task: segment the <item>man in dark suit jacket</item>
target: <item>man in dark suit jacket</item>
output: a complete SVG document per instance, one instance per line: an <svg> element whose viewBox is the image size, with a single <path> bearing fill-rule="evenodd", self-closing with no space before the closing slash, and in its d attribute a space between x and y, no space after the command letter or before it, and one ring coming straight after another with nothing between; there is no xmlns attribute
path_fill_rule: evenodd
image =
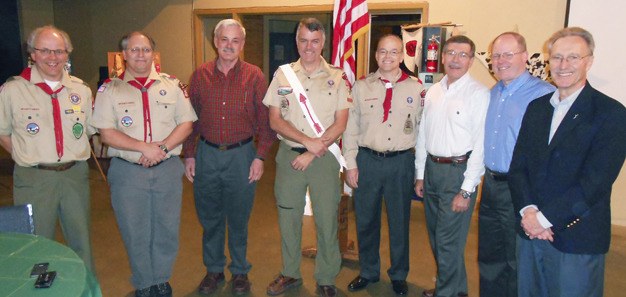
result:
<svg viewBox="0 0 626 297"><path fill-rule="evenodd" d="M594 42L592 35L583 29L574 27L561 30L555 33L548 42L552 78L558 88L556 92L543 96L530 103L524 117L509 173L509 183L520 226L518 284L519 297L556 296L603 296L605 254L609 249L611 233L610 200L612 186L624 162L626 151L626 110L622 104L596 90L585 80L593 61Z"/></svg>

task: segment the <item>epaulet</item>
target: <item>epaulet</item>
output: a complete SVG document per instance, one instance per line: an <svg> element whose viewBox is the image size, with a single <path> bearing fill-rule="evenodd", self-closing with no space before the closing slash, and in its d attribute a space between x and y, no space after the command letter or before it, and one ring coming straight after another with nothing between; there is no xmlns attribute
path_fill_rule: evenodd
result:
<svg viewBox="0 0 626 297"><path fill-rule="evenodd" d="M70 79L72 82L80 84L84 83L85 82L81 79L75 76L70 75Z"/></svg>
<svg viewBox="0 0 626 297"><path fill-rule="evenodd" d="M172 80L177 80L177 78L173 75L172 75L165 73L162 72L160 73L159 74L160 77Z"/></svg>
<svg viewBox="0 0 626 297"><path fill-rule="evenodd" d="M19 76L12 76L8 78L5 82L6 83L16 80Z"/></svg>
<svg viewBox="0 0 626 297"><path fill-rule="evenodd" d="M328 64L330 68L340 70L341 70L343 69L339 67L332 64Z"/></svg>

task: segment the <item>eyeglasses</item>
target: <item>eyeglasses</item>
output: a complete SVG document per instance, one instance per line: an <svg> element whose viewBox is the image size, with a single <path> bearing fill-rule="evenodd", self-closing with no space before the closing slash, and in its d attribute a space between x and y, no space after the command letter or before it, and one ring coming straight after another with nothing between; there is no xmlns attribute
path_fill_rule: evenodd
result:
<svg viewBox="0 0 626 297"><path fill-rule="evenodd" d="M592 56L592 54L587 54L589 55L582 56L574 55L570 55L566 57L560 56L561 55L551 56L549 59L550 64L559 64L563 62L564 60L566 61L570 64L577 64L581 62L581 60L587 57Z"/></svg>
<svg viewBox="0 0 626 297"><path fill-rule="evenodd" d="M394 57L398 56L400 53L401 52L397 50L393 50L389 51L385 49L379 49L377 52L379 55L384 56L388 55Z"/></svg>
<svg viewBox="0 0 626 297"><path fill-rule="evenodd" d="M504 52L506 53L502 53L492 54L491 57L492 61L495 61L501 59L509 61L510 60L516 55L524 52Z"/></svg>
<svg viewBox="0 0 626 297"><path fill-rule="evenodd" d="M67 50L63 49L51 50L47 48L40 49L38 48L32 48L37 51L38 51L42 54L47 56L48 55L55 54L53 55L59 56L68 54Z"/></svg>
<svg viewBox="0 0 626 297"><path fill-rule="evenodd" d="M449 50L445 52L445 54L449 59L453 59L456 55L460 60L466 60L470 58L471 57L469 53L465 52L457 52L453 50Z"/></svg>
<svg viewBox="0 0 626 297"><path fill-rule="evenodd" d="M133 47L135 48L126 49L132 54L137 54L141 52L145 53L143 54L148 54L152 52L153 51L152 48L148 48L146 47L142 48L138 47Z"/></svg>

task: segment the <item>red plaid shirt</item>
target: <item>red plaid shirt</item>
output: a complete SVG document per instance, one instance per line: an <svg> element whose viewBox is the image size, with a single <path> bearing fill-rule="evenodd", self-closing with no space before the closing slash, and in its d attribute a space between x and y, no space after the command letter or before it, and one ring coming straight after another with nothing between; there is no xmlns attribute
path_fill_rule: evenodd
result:
<svg viewBox="0 0 626 297"><path fill-rule="evenodd" d="M193 73L190 84L190 97L191 103L199 119L193 125L193 131L184 143L183 150L186 157L195 157L198 136L204 137L207 141L217 144L229 144L236 143L254 136L258 139L257 155L263 158L267 156L269 150L276 137L269 124L268 109L262 102L266 92L268 84L262 72L258 67L239 60L226 76L218 69L214 60L203 64Z"/></svg>

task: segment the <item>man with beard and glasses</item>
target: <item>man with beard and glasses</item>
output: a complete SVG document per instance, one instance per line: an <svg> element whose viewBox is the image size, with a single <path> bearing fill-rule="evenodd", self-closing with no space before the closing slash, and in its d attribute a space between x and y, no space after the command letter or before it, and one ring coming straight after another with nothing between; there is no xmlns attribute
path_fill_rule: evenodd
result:
<svg viewBox="0 0 626 297"><path fill-rule="evenodd" d="M268 108L261 103L267 89L266 79L258 67L241 60L239 56L245 45L245 29L238 21L231 19L224 19L217 24L214 31L214 42L218 56L215 60L204 63L193 73L190 85L191 102L200 119L194 124L192 133L184 145L186 176L194 185L194 195L197 214L203 229L203 260L207 272L199 287L199 293L210 294L216 291L218 284L225 279L223 271L226 264L224 249L226 233L228 231L228 244L231 260L228 267L232 275L231 288L234 294L243 294L250 291L250 282L247 275L251 268L247 258L248 223L253 205L256 185L264 171L264 161L275 138L269 126ZM255 137L257 141L257 148L252 144Z"/></svg>
<svg viewBox="0 0 626 297"><path fill-rule="evenodd" d="M465 36L458 35L450 38L446 41L443 49L442 60L446 74L440 82L429 88L425 100L422 122L419 128L415 160L417 178L415 186L416 193L424 199L425 218L431 246L437 265L437 274L436 289L423 291L423 297L448 297L467 296L468 289L465 262L465 246L471 218L476 200L476 189L484 172L483 157L485 117L489 101L489 89L470 76L468 71L473 63L475 48L474 42Z"/></svg>

